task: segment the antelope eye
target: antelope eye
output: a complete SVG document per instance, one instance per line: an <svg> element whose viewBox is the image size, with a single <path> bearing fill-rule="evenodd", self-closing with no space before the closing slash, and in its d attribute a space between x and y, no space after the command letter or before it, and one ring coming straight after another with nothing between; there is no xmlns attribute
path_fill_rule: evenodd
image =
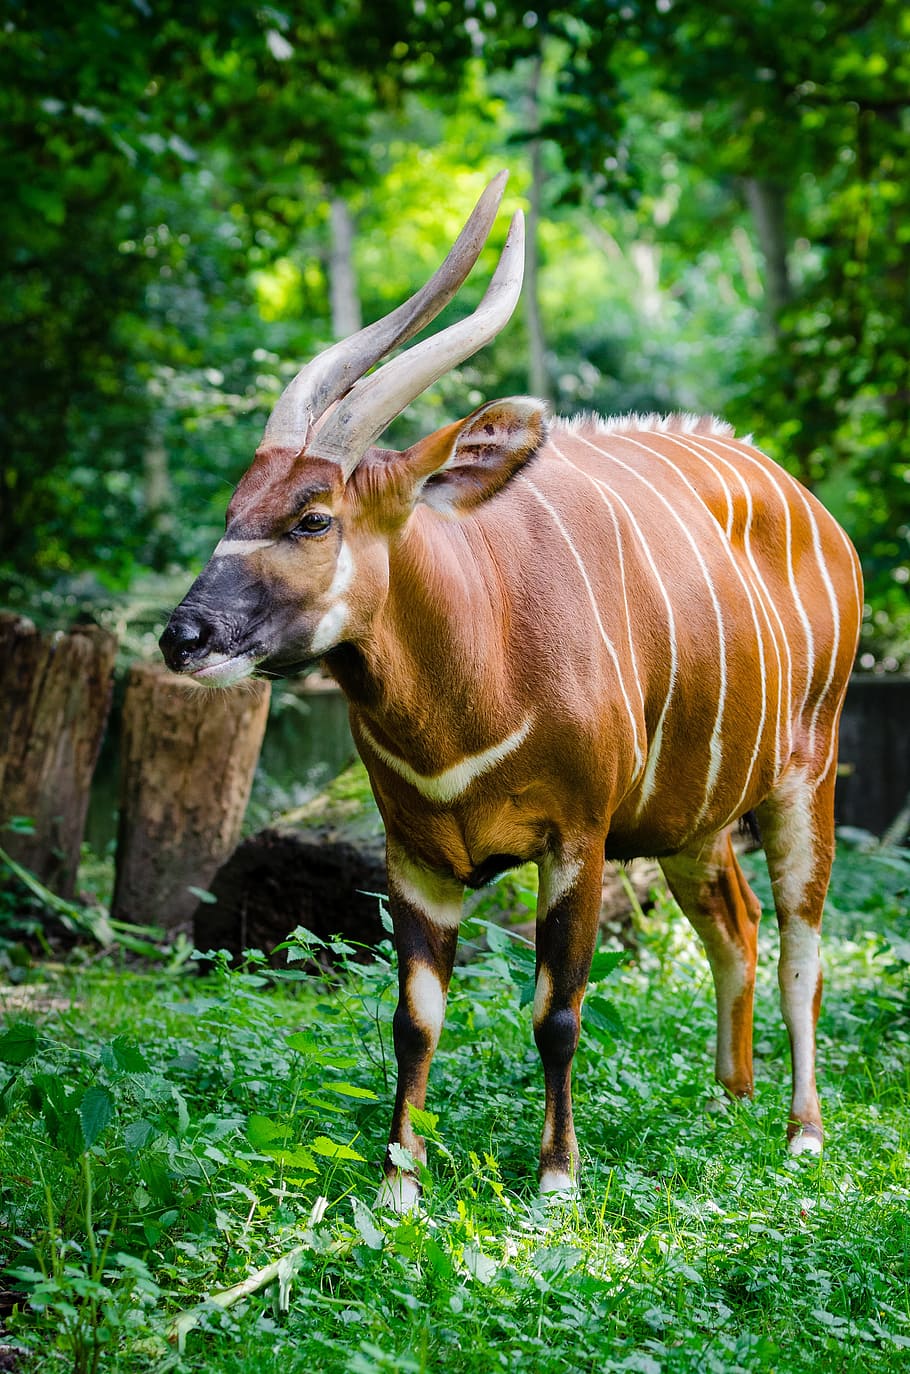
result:
<svg viewBox="0 0 910 1374"><path fill-rule="evenodd" d="M324 533L329 529L332 523L332 517L326 513L314 511L307 511L290 532L294 537L316 535Z"/></svg>

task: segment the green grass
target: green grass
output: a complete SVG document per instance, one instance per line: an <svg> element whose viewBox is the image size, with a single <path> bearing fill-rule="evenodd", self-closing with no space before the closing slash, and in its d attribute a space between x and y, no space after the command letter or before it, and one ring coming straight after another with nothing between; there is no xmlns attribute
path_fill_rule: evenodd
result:
<svg viewBox="0 0 910 1374"><path fill-rule="evenodd" d="M390 1024L394 1001L390 956L317 982L294 961L278 984L255 962L239 973L221 966L203 979L102 967L47 971L16 993L35 1002L0 1040L3 1257L22 1296L7 1339L25 1350L21 1370L179 1370L288 1374L294 1371L655 1371L898 1371L910 1356L910 1017L908 1011L907 856L844 852L829 912L818 1067L829 1145L822 1160L787 1158L783 1145L790 1066L776 999L774 921L765 922L756 1024L756 1098L750 1106L721 1105L712 1085L713 998L705 962L685 922L663 901L642 932L639 954L589 993L590 1019L577 1060L575 1098L584 1173L578 1199L545 1203L535 1196L534 1172L542 1117L542 1083L525 1005L529 952L509 936L487 931L492 948L458 970L431 1082L429 1171L421 1213L399 1221L371 1212L393 1089ZM170 1319L296 1248L285 1279L225 1310L204 1308L180 1352L166 1340Z"/></svg>

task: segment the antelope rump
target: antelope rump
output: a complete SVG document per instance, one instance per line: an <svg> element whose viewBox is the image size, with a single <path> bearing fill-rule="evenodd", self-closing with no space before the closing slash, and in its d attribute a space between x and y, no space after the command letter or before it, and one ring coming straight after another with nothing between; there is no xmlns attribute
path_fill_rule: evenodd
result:
<svg viewBox="0 0 910 1374"><path fill-rule="evenodd" d="M569 1088L583 997L597 935L603 860L656 855L673 893L705 944L717 996L716 1077L736 1097L752 1092L752 1006L760 907L732 852L731 829L750 811L761 825L781 936L778 984L793 1057L788 1139L792 1152L821 1152L823 1132L815 1079L815 1030L821 994L819 930L833 852L833 804L838 724L861 617L861 580L855 551L834 519L785 471L718 421L680 416L548 420L545 404L529 397L494 400L400 452L374 446L383 429L422 391L493 338L505 325L519 297L523 262L522 220L516 215L487 292L476 312L366 373L424 327L455 294L478 256L494 220L506 179L503 172L488 186L444 263L425 286L399 309L317 356L286 387L228 507L225 536L169 622L160 644L169 667L202 683L227 686L257 671L284 672L321 658L348 696L351 725L386 827L389 896L399 960L399 1000L393 1027L399 1079L389 1138L425 1160L408 1108L424 1106L429 1066L441 1031L464 893L529 860L540 869L533 1027L546 1081L539 1182L545 1193L573 1187L579 1164ZM420 1185L387 1158L381 1200L400 1210L414 1204Z"/></svg>

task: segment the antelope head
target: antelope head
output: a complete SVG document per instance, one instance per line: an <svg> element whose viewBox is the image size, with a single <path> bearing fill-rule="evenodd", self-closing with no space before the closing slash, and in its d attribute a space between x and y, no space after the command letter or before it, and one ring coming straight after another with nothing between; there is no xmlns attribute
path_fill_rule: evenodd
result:
<svg viewBox="0 0 910 1374"><path fill-rule="evenodd" d="M508 321L520 293L524 255L522 214L515 214L497 268L475 313L404 352L368 376L369 370L431 321L454 296L477 259L494 222L507 177L503 171L489 184L444 262L422 289L390 314L322 352L296 375L277 402L251 466L242 478L228 506L225 533L199 577L171 616L160 643L168 667L203 683L225 687L258 670L288 672L364 635L388 588L388 541L403 528L419 500L456 517L493 493L541 442L544 428L543 404L528 400L493 402L399 453L374 447L376 438L424 389L493 339Z"/></svg>

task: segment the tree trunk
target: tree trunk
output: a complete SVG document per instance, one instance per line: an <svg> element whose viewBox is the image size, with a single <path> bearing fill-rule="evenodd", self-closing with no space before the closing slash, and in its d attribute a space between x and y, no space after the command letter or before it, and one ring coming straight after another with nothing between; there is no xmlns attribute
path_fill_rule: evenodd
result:
<svg viewBox="0 0 910 1374"><path fill-rule="evenodd" d="M544 174L541 139L534 137L529 146L531 169L524 291L529 347L529 393L549 402L553 398L546 360L546 349L539 297L539 231L543 194ZM543 60L540 56L534 61L527 99L529 128L536 130L540 124L539 91Z"/></svg>
<svg viewBox="0 0 910 1374"><path fill-rule="evenodd" d="M73 897L90 787L110 705L116 647L116 638L96 626L84 626L43 637L29 620L13 615L0 615L0 827L15 815L32 819L33 831L29 834L5 831L0 836L0 845L56 893L67 898Z"/></svg>
<svg viewBox="0 0 910 1374"><path fill-rule="evenodd" d="M752 178L746 178L744 184L746 197L755 225L760 248L765 261L766 296L769 319L775 333L779 333L781 313L791 299L792 291L788 260L786 226L786 189L780 185Z"/></svg>
<svg viewBox="0 0 910 1374"><path fill-rule="evenodd" d="M264 734L271 686L257 681L232 691L211 691L180 682L159 665L137 663L131 670L123 707L120 809L112 915L121 919L164 926L168 930L188 929L198 900L188 887L205 888L237 843Z"/></svg>
<svg viewBox="0 0 910 1374"><path fill-rule="evenodd" d="M338 194L333 194L330 201L330 217L331 239L329 266L330 298L333 334L336 339L344 338L360 329L362 320L356 277L353 260L354 224L347 202Z"/></svg>
<svg viewBox="0 0 910 1374"><path fill-rule="evenodd" d="M147 561L158 570L165 568L173 556L173 534L174 528L173 493L169 470L167 450L158 433L153 430L146 445L143 456L143 482L145 505L150 531L148 546Z"/></svg>

